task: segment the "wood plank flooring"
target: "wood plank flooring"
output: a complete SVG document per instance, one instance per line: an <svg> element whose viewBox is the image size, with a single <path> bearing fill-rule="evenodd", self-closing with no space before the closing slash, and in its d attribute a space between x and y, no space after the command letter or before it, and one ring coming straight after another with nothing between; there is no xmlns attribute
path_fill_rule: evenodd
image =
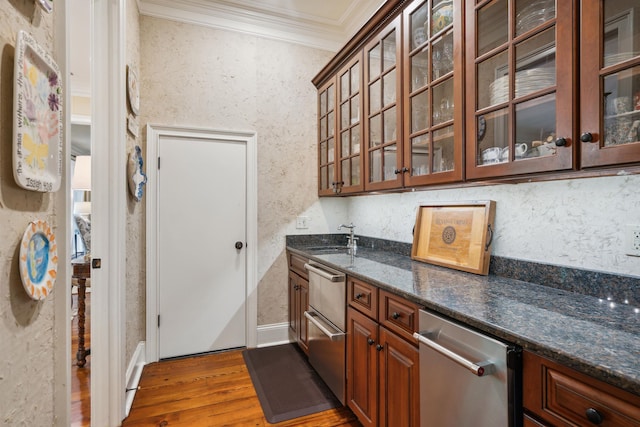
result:
<svg viewBox="0 0 640 427"><path fill-rule="evenodd" d="M87 357L85 367L79 368L76 363L76 354L78 347L78 316L76 315L72 320L71 334L72 338L71 359L70 363L72 364L71 373L71 427L90 427L90 382L91 356ZM85 323L85 347L90 349L91 341L91 294L87 293L85 298L86 304L85 314L86 318ZM73 295L73 307L77 308L77 295Z"/></svg>
<svg viewBox="0 0 640 427"><path fill-rule="evenodd" d="M129 416L123 422L122 427L139 426L187 426L191 427L246 426L280 426L284 427L299 426L319 427L362 426L348 408L339 408L276 424L267 423L240 350L215 354L153 363L144 368L140 382ZM72 382L71 427L90 427L90 383L91 355L87 359L86 367L78 368L75 359L78 339L77 316L72 319ZM90 349L91 337L91 293L86 296L86 325L85 344ZM77 300L74 294L73 306L77 308Z"/></svg>
<svg viewBox="0 0 640 427"><path fill-rule="evenodd" d="M346 408L338 408L276 424L267 423L240 350L208 355L160 362L147 365L144 369L130 414L123 422L122 427L141 426L188 426L192 427L205 426L304 426L323 427L346 426L361 426L352 412Z"/></svg>

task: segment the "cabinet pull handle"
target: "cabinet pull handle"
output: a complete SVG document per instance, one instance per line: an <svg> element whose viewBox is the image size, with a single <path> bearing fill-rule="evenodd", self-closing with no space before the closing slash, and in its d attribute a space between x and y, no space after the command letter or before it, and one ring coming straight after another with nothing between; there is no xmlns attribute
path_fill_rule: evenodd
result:
<svg viewBox="0 0 640 427"><path fill-rule="evenodd" d="M588 420L592 423L596 425L600 425L602 423L603 419L602 415L595 409L593 408L588 408L586 411L586 416Z"/></svg>
<svg viewBox="0 0 640 427"><path fill-rule="evenodd" d="M580 140L583 142L593 142L593 137L592 133L588 132L586 132L582 134L581 133Z"/></svg>
<svg viewBox="0 0 640 427"><path fill-rule="evenodd" d="M566 139L561 137L555 140L555 145L559 147L568 145L567 144L567 140Z"/></svg>
<svg viewBox="0 0 640 427"><path fill-rule="evenodd" d="M369 338L368 337L367 342L369 345L373 345L375 342L376 341L371 338Z"/></svg>
<svg viewBox="0 0 640 427"><path fill-rule="evenodd" d="M391 317L395 320L396 320L401 317L400 313L396 312L393 312Z"/></svg>

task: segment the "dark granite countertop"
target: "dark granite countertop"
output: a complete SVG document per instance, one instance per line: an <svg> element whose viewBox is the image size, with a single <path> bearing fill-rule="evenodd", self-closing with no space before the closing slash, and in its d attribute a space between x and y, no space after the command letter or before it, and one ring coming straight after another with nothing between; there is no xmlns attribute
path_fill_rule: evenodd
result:
<svg viewBox="0 0 640 427"><path fill-rule="evenodd" d="M605 299L495 275L481 276L414 261L404 251L372 249L360 247L353 261L350 255L318 249L318 244L304 239L287 239L287 249L341 270L347 274L386 289L428 308L506 341L520 345L525 349L546 357L640 396L640 309L629 304L611 302Z"/></svg>

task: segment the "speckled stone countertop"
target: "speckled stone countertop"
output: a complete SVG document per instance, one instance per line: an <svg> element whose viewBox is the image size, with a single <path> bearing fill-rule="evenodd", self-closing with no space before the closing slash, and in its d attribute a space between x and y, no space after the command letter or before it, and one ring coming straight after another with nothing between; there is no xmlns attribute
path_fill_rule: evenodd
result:
<svg viewBox="0 0 640 427"><path fill-rule="evenodd" d="M552 287L493 275L481 276L410 260L405 247L400 250L385 250L360 247L354 259L350 255L325 250L315 241L287 238L287 249L343 271L347 274L373 284L482 331L573 368L579 371L640 396L640 309L630 304L613 303L604 299ZM321 242L326 246L333 243L325 239Z"/></svg>

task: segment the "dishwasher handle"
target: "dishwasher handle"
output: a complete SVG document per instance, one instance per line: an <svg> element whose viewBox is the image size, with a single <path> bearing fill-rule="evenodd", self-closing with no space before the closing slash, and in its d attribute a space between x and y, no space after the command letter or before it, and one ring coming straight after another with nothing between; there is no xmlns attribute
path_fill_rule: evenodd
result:
<svg viewBox="0 0 640 427"><path fill-rule="evenodd" d="M344 332L340 331L336 333L331 331L324 325L322 323L317 314L311 312L305 311L304 316L327 336L328 336L331 341L338 341L342 339L346 335Z"/></svg>
<svg viewBox="0 0 640 427"><path fill-rule="evenodd" d="M427 346L470 371L475 375L479 377L487 376L494 372L494 365L490 362L485 362L475 363L456 353L439 344L420 333L415 332L413 336L418 342Z"/></svg>
<svg viewBox="0 0 640 427"><path fill-rule="evenodd" d="M345 275L341 273L336 273L322 269L320 265L305 263L304 266L307 271L314 273L332 282L340 282L345 280Z"/></svg>

